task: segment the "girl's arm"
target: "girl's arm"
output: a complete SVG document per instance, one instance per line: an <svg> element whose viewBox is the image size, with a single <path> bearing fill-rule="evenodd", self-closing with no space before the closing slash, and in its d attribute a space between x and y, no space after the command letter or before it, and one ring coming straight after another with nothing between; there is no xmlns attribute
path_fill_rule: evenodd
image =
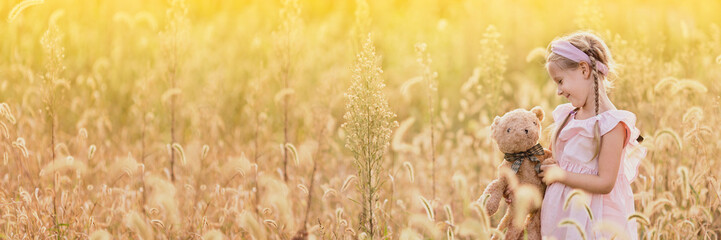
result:
<svg viewBox="0 0 721 240"><path fill-rule="evenodd" d="M548 185L555 182L559 182L570 187L584 190L591 193L600 194L608 194L613 188L617 177L620 164L621 156L626 136L626 131L623 123L619 123L610 131L601 138L601 149L599 155L599 167L598 174L583 174L568 172L560 168L557 164L547 165L542 165L539 177L543 177L542 181Z"/></svg>

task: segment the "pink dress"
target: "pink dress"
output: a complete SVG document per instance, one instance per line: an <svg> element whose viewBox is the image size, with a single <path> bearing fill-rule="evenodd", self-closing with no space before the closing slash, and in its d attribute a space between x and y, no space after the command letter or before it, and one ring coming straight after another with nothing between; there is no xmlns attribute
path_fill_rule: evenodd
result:
<svg viewBox="0 0 721 240"><path fill-rule="evenodd" d="M638 239L637 226L636 220L628 221L627 217L635 212L634 207L633 193L630 185L637 175L637 169L641 159L646 156L646 149L639 144L636 140L640 132L635 126L636 118L634 114L628 111L620 110L610 110L590 118L578 121L573 113L563 130L559 133L556 152L558 156L554 156L560 167L566 171L584 174L598 174L598 157L591 159L597 146L593 142L593 126L598 118L601 135L604 135L620 123L625 127L627 137L615 185L611 192L607 194L594 194L586 193L584 197L575 196L564 211L565 200L574 189L561 183L554 183L547 187L544 197L541 212L541 234L545 237L553 237L557 239L581 239L579 231L572 225L557 226L564 219L569 218L576 221L585 232L587 239L610 238L612 234L597 230L596 226L601 220L605 224L615 225L626 233L632 239ZM574 108L569 102L558 106L552 113L555 122L559 127L565 118ZM584 203L589 207L593 220L585 208Z"/></svg>

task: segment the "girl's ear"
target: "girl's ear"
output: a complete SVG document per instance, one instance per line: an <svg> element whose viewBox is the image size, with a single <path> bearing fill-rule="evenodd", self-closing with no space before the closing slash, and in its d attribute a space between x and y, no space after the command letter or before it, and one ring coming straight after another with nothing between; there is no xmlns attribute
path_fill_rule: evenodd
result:
<svg viewBox="0 0 721 240"><path fill-rule="evenodd" d="M584 79L590 79L591 75L591 71L590 66L587 62L583 61L579 63L579 67L582 71L582 72Z"/></svg>
<svg viewBox="0 0 721 240"><path fill-rule="evenodd" d="M533 112L539 120L539 121L543 121L544 117L545 117L545 113L542 108L543 107L538 106L531 108L531 112Z"/></svg>

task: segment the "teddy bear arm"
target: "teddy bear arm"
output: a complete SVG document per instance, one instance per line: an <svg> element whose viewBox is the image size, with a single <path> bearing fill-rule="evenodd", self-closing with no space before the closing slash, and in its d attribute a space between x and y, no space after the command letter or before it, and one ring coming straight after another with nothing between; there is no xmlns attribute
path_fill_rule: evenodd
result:
<svg viewBox="0 0 721 240"><path fill-rule="evenodd" d="M541 158L542 160L542 164L552 164L556 163L556 162L552 155L552 151L548 150L549 149L544 149L544 154Z"/></svg>
<svg viewBox="0 0 721 240"><path fill-rule="evenodd" d="M478 201L483 204L483 199L486 198L485 203L485 208L489 216L495 214L498 209L500 205L500 202L507 187L507 183L505 178L500 178L492 181L486 188L481 196Z"/></svg>

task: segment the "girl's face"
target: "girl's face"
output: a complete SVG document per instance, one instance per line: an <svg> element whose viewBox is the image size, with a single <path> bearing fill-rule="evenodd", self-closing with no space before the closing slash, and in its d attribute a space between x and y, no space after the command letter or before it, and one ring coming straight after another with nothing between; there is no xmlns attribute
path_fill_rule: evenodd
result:
<svg viewBox="0 0 721 240"><path fill-rule="evenodd" d="M547 69L550 76L557 85L557 94L565 97L575 107L584 107L593 89L592 82L588 76L586 76L591 74L584 74L584 71L587 65L583 62L577 69L563 69L555 63L550 62Z"/></svg>

